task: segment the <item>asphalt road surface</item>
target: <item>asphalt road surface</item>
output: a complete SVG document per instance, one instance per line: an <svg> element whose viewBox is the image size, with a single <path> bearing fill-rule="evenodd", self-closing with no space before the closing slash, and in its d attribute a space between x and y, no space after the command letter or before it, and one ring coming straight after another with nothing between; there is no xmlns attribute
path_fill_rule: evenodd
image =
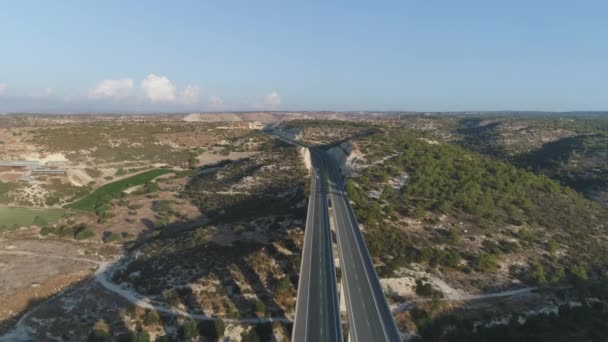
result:
<svg viewBox="0 0 608 342"><path fill-rule="evenodd" d="M302 257L292 341L296 342L305 341L309 342L318 341L342 341L341 325L336 284L335 266L332 251L332 243L328 209L327 204L326 173L319 153L310 151L313 165L313 174L311 178L311 191L309 202Z"/></svg>
<svg viewBox="0 0 608 342"><path fill-rule="evenodd" d="M327 167L327 171L329 175L330 195L337 233L338 246L340 254L342 277L349 320L350 334L350 340L356 342L379 341L400 341L400 336L389 307L387 303L376 272L351 206L345 192L343 178L334 162L328 157L324 155L324 163Z"/></svg>
<svg viewBox="0 0 608 342"><path fill-rule="evenodd" d="M344 180L335 162L325 153L314 148L310 149L314 172L313 181L321 181L326 173L328 177L329 194L336 228L342 275L342 280L349 321L349 340L354 342L383 341L400 341L400 336L384 294L352 208L345 191ZM317 334L317 325L310 325L303 327L299 324L297 319L299 310L303 310L299 290L293 338L294 341L321 341L326 339L319 339L310 335L301 339L300 334ZM302 278L310 279L310 270L304 270L305 266L312 264L312 258L307 265L303 256L299 289L305 286L302 282ZM317 219L318 214L311 211L309 206L305 242L308 238L310 217ZM304 147L309 147L300 142L284 138L280 139ZM327 200L323 199L318 203L326 203L323 207L327 210ZM310 308L310 298L307 298L305 307ZM320 246L318 242L314 242L308 246ZM308 319L312 322L312 317L307 312ZM331 255L331 243L329 243L329 255ZM306 241L303 255L306 256ZM314 187L318 189L325 184L318 185ZM329 221L326 226L329 233ZM314 307L322 308L317 303ZM305 280L309 285L313 283Z"/></svg>

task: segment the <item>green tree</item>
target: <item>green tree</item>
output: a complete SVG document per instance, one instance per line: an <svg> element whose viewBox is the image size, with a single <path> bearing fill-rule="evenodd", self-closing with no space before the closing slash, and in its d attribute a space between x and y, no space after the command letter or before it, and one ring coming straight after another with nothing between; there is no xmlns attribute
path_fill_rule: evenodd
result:
<svg viewBox="0 0 608 342"><path fill-rule="evenodd" d="M180 330L180 334L182 338L191 339L199 336L199 332L196 321L189 319L191 320L187 320L181 325Z"/></svg>
<svg viewBox="0 0 608 342"><path fill-rule="evenodd" d="M532 274L532 278L535 283L542 286L546 284L548 282L547 281L543 265L541 263L537 262L534 265Z"/></svg>
<svg viewBox="0 0 608 342"><path fill-rule="evenodd" d="M482 272L486 272L491 271L496 269L498 265L498 259L497 255L488 253L489 254L484 254L479 257L477 262L477 266Z"/></svg>
<svg viewBox="0 0 608 342"><path fill-rule="evenodd" d="M139 331L135 331L130 334L130 341L133 342L149 342L150 340L150 336L148 332L144 330L137 330Z"/></svg>
<svg viewBox="0 0 608 342"><path fill-rule="evenodd" d="M267 309L266 305L263 302L258 299L256 299L254 303L254 311L259 315L266 315Z"/></svg>
<svg viewBox="0 0 608 342"><path fill-rule="evenodd" d="M557 284L565 280L566 278L565 268L560 266L553 274L551 277L551 283L553 284Z"/></svg>
<svg viewBox="0 0 608 342"><path fill-rule="evenodd" d="M225 329L225 324L222 319L218 318L219 319L202 321L199 325L199 330L202 336L209 338L213 340L218 340L224 335Z"/></svg>
<svg viewBox="0 0 608 342"><path fill-rule="evenodd" d="M582 286L586 285L589 280L589 278L586 269L581 265L573 265L570 269L571 279L575 286L581 287Z"/></svg>
<svg viewBox="0 0 608 342"><path fill-rule="evenodd" d="M145 315L143 321L144 325L148 326L151 325L156 325L160 323L160 316L156 310L149 310Z"/></svg>

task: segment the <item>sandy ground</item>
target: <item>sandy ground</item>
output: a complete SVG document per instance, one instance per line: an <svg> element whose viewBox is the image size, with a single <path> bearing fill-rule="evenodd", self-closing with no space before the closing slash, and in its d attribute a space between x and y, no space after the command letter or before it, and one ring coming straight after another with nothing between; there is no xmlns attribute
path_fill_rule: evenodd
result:
<svg viewBox="0 0 608 342"><path fill-rule="evenodd" d="M38 153L39 152L32 152L21 156L26 160L35 160L39 161L43 164L45 164L49 162L68 162L68 160L63 153L55 153L46 155Z"/></svg>
<svg viewBox="0 0 608 342"><path fill-rule="evenodd" d="M195 147L206 147L211 145L218 141L224 138L213 132L181 132L179 133L167 133L155 134L154 137L159 140L162 144L170 146L174 148L182 148L186 147L190 148Z"/></svg>
<svg viewBox="0 0 608 342"><path fill-rule="evenodd" d="M162 189L168 189L164 191L159 191L154 194L158 196L151 197L145 194L139 195L132 195L126 198L128 202L128 206L114 206L111 212L114 216L101 223L97 223L93 218L89 223L100 237L105 232L123 233L124 232L130 233L134 238L145 232L154 230L154 223L159 215L154 211L155 203L162 200L170 200L173 213L169 222L170 229L184 229L197 227L202 225L208 220L193 203L187 200L178 198L177 193L166 188L179 187L186 179L178 179L165 183L159 183ZM129 209L129 205L133 208L137 207L137 209ZM127 189L135 191L138 189Z"/></svg>
<svg viewBox="0 0 608 342"><path fill-rule="evenodd" d="M6 172L0 172L0 181L7 182L11 182L23 179L24 175L24 173L23 172L15 171L10 171Z"/></svg>
<svg viewBox="0 0 608 342"><path fill-rule="evenodd" d="M53 294L59 294L29 308L27 312L7 334L0 336L1 341L14 341L37 340L41 338L59 338L63 340L81 340L86 337L95 323L102 320L110 325L114 333L122 333L135 328L136 321L125 318L125 310L133 305L142 309L155 310L166 317L165 323L177 318L188 318L198 320L210 320L214 317L189 312L159 304L136 292L111 281L113 263L70 254L79 251L65 243L65 251L60 245L36 241L16 241L12 242L2 241L3 257L9 255L18 258L35 258L44 259L53 266L72 262L85 267L80 278L74 277L67 283L39 299L47 298ZM229 326L226 332L227 341L240 340L243 324L252 324L268 322L290 323L290 319L275 318L225 319ZM165 334L174 322L167 325L152 327L151 332L152 337ZM55 253L37 253L30 250L39 244L42 252L53 249ZM93 278L86 268L97 267ZM283 334L277 332L279 341L287 340Z"/></svg>
<svg viewBox="0 0 608 342"><path fill-rule="evenodd" d="M0 129L0 139L3 143L0 149L0 160L15 160L24 159L24 157L30 153L34 152L37 148L32 144L23 142L27 135L27 134L20 136L14 136L12 132L22 131L14 129L10 131L6 129Z"/></svg>
<svg viewBox="0 0 608 342"><path fill-rule="evenodd" d="M228 155L223 155L219 153L215 154L210 152L205 152L200 154L196 157L199 161L199 166L202 166L215 164L223 160L236 160L250 157L259 153L257 152L232 152Z"/></svg>
<svg viewBox="0 0 608 342"><path fill-rule="evenodd" d="M84 256L84 250L79 246L68 242L45 240L0 240L0 289L0 322L9 321L20 314L32 302L45 299L59 292L63 289L91 275L97 261L92 257Z"/></svg>

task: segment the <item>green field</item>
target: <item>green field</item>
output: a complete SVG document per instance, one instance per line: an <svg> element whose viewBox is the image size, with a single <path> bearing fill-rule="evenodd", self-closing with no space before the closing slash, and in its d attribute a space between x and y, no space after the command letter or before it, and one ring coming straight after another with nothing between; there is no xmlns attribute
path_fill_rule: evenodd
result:
<svg viewBox="0 0 608 342"><path fill-rule="evenodd" d="M61 209L37 209L29 208L7 207L0 207L0 230L11 227L15 225L28 225L33 224L36 217L41 217L45 222L52 223L58 220L65 214L65 210Z"/></svg>
<svg viewBox="0 0 608 342"><path fill-rule="evenodd" d="M94 211L97 202L105 198L112 197L112 198L117 197L125 190L131 187L144 184L161 175L166 174L171 172L171 170L165 169L154 169L117 181L106 184L100 187L88 195L77 201L65 206L68 208L85 211Z"/></svg>

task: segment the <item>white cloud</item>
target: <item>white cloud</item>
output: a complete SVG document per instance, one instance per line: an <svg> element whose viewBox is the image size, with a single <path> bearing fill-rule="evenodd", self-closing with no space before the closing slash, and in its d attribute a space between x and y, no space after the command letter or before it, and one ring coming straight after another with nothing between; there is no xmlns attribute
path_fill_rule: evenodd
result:
<svg viewBox="0 0 608 342"><path fill-rule="evenodd" d="M8 85L5 83L0 83L0 95L1 95L5 94L8 88Z"/></svg>
<svg viewBox="0 0 608 342"><path fill-rule="evenodd" d="M281 100L280 96L276 90L274 90L265 96L264 101L264 105L274 108L280 105L281 104Z"/></svg>
<svg viewBox="0 0 608 342"><path fill-rule="evenodd" d="M185 89L182 92L182 101L186 104L195 104L199 102L200 89L198 86L192 85L187 85Z"/></svg>
<svg viewBox="0 0 608 342"><path fill-rule="evenodd" d="M133 88L133 79L122 79L114 80L108 79L100 81L89 93L89 97L95 99L111 97L120 98L128 95Z"/></svg>
<svg viewBox="0 0 608 342"><path fill-rule="evenodd" d="M45 90L45 94L46 96L50 96L53 95L54 91L51 87L47 87Z"/></svg>
<svg viewBox="0 0 608 342"><path fill-rule="evenodd" d="M158 76L154 74L149 74L141 83L141 85L145 94L145 96L153 102L173 102L176 98L175 94L176 88L173 84L167 77L163 76Z"/></svg>
<svg viewBox="0 0 608 342"><path fill-rule="evenodd" d="M215 107L223 105L224 102L222 98L218 96L215 95L211 95L209 99L209 103L211 106L215 106Z"/></svg>

